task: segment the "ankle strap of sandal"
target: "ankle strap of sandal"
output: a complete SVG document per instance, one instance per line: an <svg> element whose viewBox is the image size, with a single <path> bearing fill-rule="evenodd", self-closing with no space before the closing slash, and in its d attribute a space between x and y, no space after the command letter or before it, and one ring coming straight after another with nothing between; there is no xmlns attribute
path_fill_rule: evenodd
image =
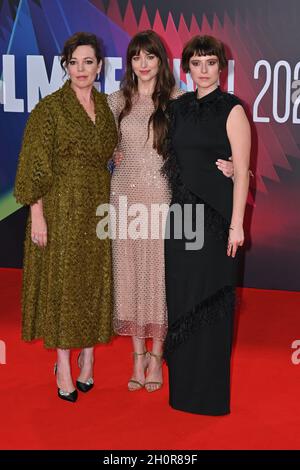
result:
<svg viewBox="0 0 300 470"><path fill-rule="evenodd" d="M159 360L160 360L164 357L163 356L162 354L156 354L152 352L149 352L149 355L154 357Z"/></svg>
<svg viewBox="0 0 300 470"><path fill-rule="evenodd" d="M132 354L136 357L137 356L144 356L148 354L148 351L147 350L142 353L138 353L134 351Z"/></svg>

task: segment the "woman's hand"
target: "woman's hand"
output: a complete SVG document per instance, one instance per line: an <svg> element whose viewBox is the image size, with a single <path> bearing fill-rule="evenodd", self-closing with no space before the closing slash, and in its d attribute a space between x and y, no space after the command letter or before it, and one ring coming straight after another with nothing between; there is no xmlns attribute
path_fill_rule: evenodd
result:
<svg viewBox="0 0 300 470"><path fill-rule="evenodd" d="M124 157L124 154L120 151L118 150L114 152L113 159L114 163L116 167L119 166L122 161Z"/></svg>
<svg viewBox="0 0 300 470"><path fill-rule="evenodd" d="M119 166L124 157L123 153L121 151L117 150L115 151L114 152L112 158L108 161L107 166L107 168L111 175L112 175L116 167L117 168Z"/></svg>
<svg viewBox="0 0 300 470"><path fill-rule="evenodd" d="M217 167L226 177L233 178L234 174L234 169L232 161L232 157L229 157L229 161L221 159L218 159L216 162Z"/></svg>
<svg viewBox="0 0 300 470"><path fill-rule="evenodd" d="M238 226L238 225L234 226L230 226L229 231L228 244L227 251L227 255L232 257L234 258L236 254L238 247L243 245L244 241L244 231L242 225Z"/></svg>
<svg viewBox="0 0 300 470"><path fill-rule="evenodd" d="M47 226L46 221L44 217L43 212L42 200L40 200L31 206L31 238L32 242L36 244L41 248L46 247L47 243Z"/></svg>

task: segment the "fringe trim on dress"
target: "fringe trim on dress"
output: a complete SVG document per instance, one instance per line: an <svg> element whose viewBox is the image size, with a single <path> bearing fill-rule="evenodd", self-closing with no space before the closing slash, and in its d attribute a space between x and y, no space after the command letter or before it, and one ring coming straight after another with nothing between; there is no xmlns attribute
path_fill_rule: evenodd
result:
<svg viewBox="0 0 300 470"><path fill-rule="evenodd" d="M207 298L199 304L196 305L189 311L177 320L174 324L169 326L168 332L164 346L164 356L167 360L169 354L173 352L177 347L187 341L192 334L199 328L207 325L211 325L223 319L232 313L235 307L235 287L230 286L226 286Z"/></svg>

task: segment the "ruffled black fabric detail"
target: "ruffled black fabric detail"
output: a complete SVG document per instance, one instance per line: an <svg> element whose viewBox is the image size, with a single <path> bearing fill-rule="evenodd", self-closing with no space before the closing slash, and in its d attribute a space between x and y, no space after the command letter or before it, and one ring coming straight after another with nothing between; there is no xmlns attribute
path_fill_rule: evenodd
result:
<svg viewBox="0 0 300 470"><path fill-rule="evenodd" d="M196 92L190 92L178 99L177 103L180 103L180 113L184 118L193 117L195 121L203 121L207 120L212 116L220 116L227 115L231 108L236 105L241 103L240 99L231 94L222 92L219 87L217 89L201 99L197 99Z"/></svg>
<svg viewBox="0 0 300 470"><path fill-rule="evenodd" d="M172 203L187 204L204 204L204 221L205 229L210 231L217 239L227 241L228 237L229 224L227 220L217 211L205 201L190 191L185 185L182 180L180 168L177 160L175 151L172 144L172 136L174 131L175 121L174 108L175 104L175 100L170 102L166 112L169 120L169 130L165 141L164 158L164 163L161 170L162 174L167 178L169 189L172 195ZM178 99L182 102L186 102L190 104L193 102L197 102L197 100L184 99L186 95Z"/></svg>
<svg viewBox="0 0 300 470"><path fill-rule="evenodd" d="M234 312L235 304L235 288L231 286L226 286L199 304L194 306L192 309L182 316L173 324L169 326L167 336L164 345L164 355L165 359L180 345L187 341L192 334L199 328L207 325L211 325L223 319Z"/></svg>

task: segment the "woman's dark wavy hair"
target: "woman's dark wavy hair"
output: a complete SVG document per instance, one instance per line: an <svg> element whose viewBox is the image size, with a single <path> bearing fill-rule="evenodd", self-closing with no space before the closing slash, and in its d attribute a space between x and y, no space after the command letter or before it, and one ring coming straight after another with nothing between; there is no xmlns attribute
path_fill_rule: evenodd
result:
<svg viewBox="0 0 300 470"><path fill-rule="evenodd" d="M60 64L63 70L66 72L66 67L69 63L72 57L73 53L77 47L82 45L91 46L94 50L98 65L102 61L103 63L103 56L99 42L97 36L91 33L83 32L77 32L67 39L62 50Z"/></svg>
<svg viewBox="0 0 300 470"><path fill-rule="evenodd" d="M149 54L154 54L159 60L159 69L155 87L152 95L152 99L154 104L154 110L149 119L148 126L148 140L149 138L151 123L153 126L153 148L160 154L162 153L164 140L167 134L168 122L164 112L171 95L172 90L175 85L175 80L169 66L167 52L159 36L153 30L147 30L138 33L132 38L127 49L126 66L126 72L121 84L121 88L125 99L125 105L119 116L118 122L119 130L122 119L129 114L132 108L132 99L138 88L137 76L133 73L132 62L132 58L142 50Z"/></svg>

